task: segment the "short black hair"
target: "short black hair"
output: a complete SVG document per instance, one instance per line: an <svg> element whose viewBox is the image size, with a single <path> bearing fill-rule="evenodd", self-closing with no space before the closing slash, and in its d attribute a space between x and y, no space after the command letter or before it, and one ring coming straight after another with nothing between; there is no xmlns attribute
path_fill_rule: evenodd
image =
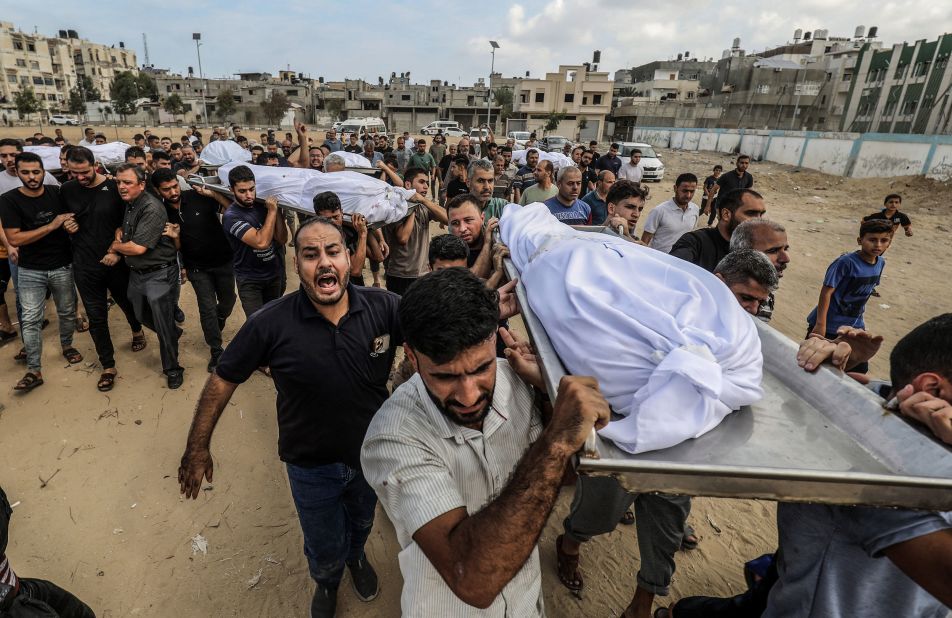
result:
<svg viewBox="0 0 952 618"><path fill-rule="evenodd" d="M145 140L145 136L143 134L139 133L136 134L132 136L134 141L139 140Z"/></svg>
<svg viewBox="0 0 952 618"><path fill-rule="evenodd" d="M745 195L750 195L756 199L763 199L761 194L749 188L737 188L729 191L722 197L718 197L717 202L717 209L719 214L722 209L728 209L732 216L742 204Z"/></svg>
<svg viewBox="0 0 952 618"><path fill-rule="evenodd" d="M744 154L740 154L736 157L736 161L738 162L745 159L749 161L750 161L751 157L748 155Z"/></svg>
<svg viewBox="0 0 952 618"><path fill-rule="evenodd" d="M124 159L127 160L131 157L132 158L146 158L145 150L137 146L133 146L126 149L124 155Z"/></svg>
<svg viewBox="0 0 952 618"><path fill-rule="evenodd" d="M927 372L934 372L952 381L952 313L946 313L935 317L916 327L897 342L890 355L890 377L893 389L897 391L910 383L917 375Z"/></svg>
<svg viewBox="0 0 952 618"><path fill-rule="evenodd" d="M478 212L481 212L479 201L476 196L468 192L456 196L447 201L445 206L445 210L448 215L451 210L462 207L464 204L471 203L475 205Z"/></svg>
<svg viewBox="0 0 952 618"><path fill-rule="evenodd" d="M875 219L862 222L859 231L859 236L862 237L868 234L885 233L892 233L893 229L893 225L890 221L883 219Z"/></svg>
<svg viewBox="0 0 952 618"><path fill-rule="evenodd" d="M230 169L228 176L229 186L234 188L238 182L255 181L255 177L253 171L248 166L240 165Z"/></svg>
<svg viewBox="0 0 952 618"><path fill-rule="evenodd" d="M337 230L341 237L342 241L346 249L346 243L344 234L342 228L336 224L333 220L318 215L310 217L300 224L293 237L296 255L300 249L300 244L298 241L300 234L306 229L314 225L324 225L329 226Z"/></svg>
<svg viewBox="0 0 952 618"><path fill-rule="evenodd" d="M116 168L115 175L116 177L120 173L128 171L133 171L139 183L146 181L146 174L144 170L136 164L130 163L123 163Z"/></svg>
<svg viewBox="0 0 952 618"><path fill-rule="evenodd" d="M169 153L162 149L153 149L150 151L152 158L153 163L158 160L171 160Z"/></svg>
<svg viewBox="0 0 952 618"><path fill-rule="evenodd" d="M450 268L420 277L408 289L401 299L399 310L400 323L406 344L414 351L425 355L438 364L448 363L464 351L484 342L496 332L499 318L498 293L486 286L484 282L466 268Z"/></svg>
<svg viewBox="0 0 952 618"><path fill-rule="evenodd" d="M15 168L19 169L21 162L38 163L41 169L45 169L42 158L38 155L32 152L19 152L15 158Z"/></svg>
<svg viewBox="0 0 952 618"><path fill-rule="evenodd" d="M54 139L49 137L45 136L39 139L38 145L56 146L56 143ZM58 139L63 139L62 137Z"/></svg>
<svg viewBox="0 0 952 618"><path fill-rule="evenodd" d="M884 199L883 203L884 205L889 201L892 199L897 199L901 204L902 200L902 199L901 195L894 193L887 195Z"/></svg>
<svg viewBox="0 0 952 618"><path fill-rule="evenodd" d="M152 185L157 188L160 184L175 180L177 183L177 175L169 168L161 168L152 173L151 180Z"/></svg>
<svg viewBox="0 0 952 618"><path fill-rule="evenodd" d="M177 142L173 141L171 144L170 149L169 147L170 152L173 151L181 149L181 144Z"/></svg>
<svg viewBox="0 0 952 618"><path fill-rule="evenodd" d="M429 173L425 170L421 168L417 167L413 167L406 170L403 178L405 182L412 182L416 176L421 175L425 175L429 178Z"/></svg>
<svg viewBox="0 0 952 618"><path fill-rule="evenodd" d="M315 195L312 200L313 208L315 214L328 211L335 212L342 209L341 202L337 194L331 191L325 191Z"/></svg>
<svg viewBox="0 0 952 618"><path fill-rule="evenodd" d="M2 138L0 141L0 147L9 146L15 147L19 153L23 151L23 145L21 141L17 139L13 138Z"/></svg>
<svg viewBox="0 0 952 618"><path fill-rule="evenodd" d="M459 165L468 166L469 164L469 158L465 155L458 155L453 159L453 163L455 163L458 167Z"/></svg>
<svg viewBox="0 0 952 618"><path fill-rule="evenodd" d="M617 204L626 199L631 198L639 198L644 201L646 197L644 191L638 184L628 180L620 180L615 182L609 190L606 196L606 204L610 203Z"/></svg>
<svg viewBox="0 0 952 618"><path fill-rule="evenodd" d="M470 252L468 247L462 239L452 234L442 234L431 239L429 246L428 257L428 261L431 269L437 260L467 260Z"/></svg>
<svg viewBox="0 0 952 618"><path fill-rule="evenodd" d="M499 149L499 153L504 153L509 152L510 154L513 150L511 146L505 145Z"/></svg>
<svg viewBox="0 0 952 618"><path fill-rule="evenodd" d="M610 149L613 149L620 150L620 145L617 143L613 143L610 145Z"/></svg>
<svg viewBox="0 0 952 618"><path fill-rule="evenodd" d="M677 178L675 184L676 187L686 182L691 183L691 182L696 183L698 182L697 176L692 173L681 173Z"/></svg>
<svg viewBox="0 0 952 618"><path fill-rule="evenodd" d="M87 163L93 167L95 164L95 157L89 148L81 146L73 146L68 152L66 157L67 163Z"/></svg>
<svg viewBox="0 0 952 618"><path fill-rule="evenodd" d="M713 171L722 170L723 170L723 166L719 164L718 164L713 167Z"/></svg>
<svg viewBox="0 0 952 618"><path fill-rule="evenodd" d="M634 149L629 153L630 155L637 154L642 154L642 151L639 149Z"/></svg>

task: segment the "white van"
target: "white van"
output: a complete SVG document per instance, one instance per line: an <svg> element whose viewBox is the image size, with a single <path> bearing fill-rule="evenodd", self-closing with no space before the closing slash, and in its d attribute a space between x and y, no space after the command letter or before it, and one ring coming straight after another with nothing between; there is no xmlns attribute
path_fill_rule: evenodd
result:
<svg viewBox="0 0 952 618"><path fill-rule="evenodd" d="M463 132L462 128L457 121L434 121L421 128L420 133L424 135L436 135L440 132L446 134L448 130L454 130Z"/></svg>
<svg viewBox="0 0 952 618"><path fill-rule="evenodd" d="M370 134L387 135L387 129L383 120L378 117L368 117L366 118L353 118L343 121L339 129L342 138L346 138L351 133L356 133L359 137L365 133Z"/></svg>

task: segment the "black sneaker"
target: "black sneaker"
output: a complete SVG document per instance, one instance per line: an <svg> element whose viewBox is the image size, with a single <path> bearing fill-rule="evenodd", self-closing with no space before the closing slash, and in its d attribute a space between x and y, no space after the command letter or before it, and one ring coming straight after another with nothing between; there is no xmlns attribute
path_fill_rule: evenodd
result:
<svg viewBox="0 0 952 618"><path fill-rule="evenodd" d="M174 320L179 324L185 323L186 317L182 309L176 306L174 316Z"/></svg>
<svg viewBox="0 0 952 618"><path fill-rule="evenodd" d="M334 618L336 612L337 594L337 588L330 588L318 583L311 603L310 614L310 618Z"/></svg>
<svg viewBox="0 0 952 618"><path fill-rule="evenodd" d="M184 381L184 370L175 370L168 372L167 377L167 384L168 388L173 390L179 388L183 385Z"/></svg>
<svg viewBox="0 0 952 618"><path fill-rule="evenodd" d="M376 598L379 592L379 584L377 574L365 557L353 563L348 562L347 566L351 574L351 580L355 593L359 599L364 602L369 602Z"/></svg>
<svg viewBox="0 0 952 618"><path fill-rule="evenodd" d="M208 373L213 373L219 362L222 351L212 352L210 359L208 363L207 368Z"/></svg>

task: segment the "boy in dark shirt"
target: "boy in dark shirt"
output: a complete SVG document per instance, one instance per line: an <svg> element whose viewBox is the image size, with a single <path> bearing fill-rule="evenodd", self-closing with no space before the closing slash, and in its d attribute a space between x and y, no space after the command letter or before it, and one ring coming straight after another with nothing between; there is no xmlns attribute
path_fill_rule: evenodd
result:
<svg viewBox="0 0 952 618"><path fill-rule="evenodd" d="M873 213L863 218L863 221L880 220L887 220L892 224L893 234L901 225L907 237L912 236L911 221L907 215L899 211L902 200L901 196L897 194L890 194L885 197L884 202L884 207L881 211Z"/></svg>
<svg viewBox="0 0 952 618"><path fill-rule="evenodd" d="M715 165L713 169L713 173L704 180L703 189L703 196L701 202L701 214L708 214L709 216L707 223L708 227L712 226L717 216L717 210L714 206L714 201L719 189L717 182L724 168L720 165Z"/></svg>

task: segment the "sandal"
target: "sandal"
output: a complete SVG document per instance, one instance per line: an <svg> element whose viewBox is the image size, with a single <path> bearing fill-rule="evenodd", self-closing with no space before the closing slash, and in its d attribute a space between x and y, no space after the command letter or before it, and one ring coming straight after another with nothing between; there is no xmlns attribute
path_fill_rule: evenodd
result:
<svg viewBox="0 0 952 618"><path fill-rule="evenodd" d="M90 328L88 319L84 316L78 316L75 320L75 324L76 332L80 333L87 332Z"/></svg>
<svg viewBox="0 0 952 618"><path fill-rule="evenodd" d="M667 607L658 607L652 615L652 618L671 618L671 608Z"/></svg>
<svg viewBox="0 0 952 618"><path fill-rule="evenodd" d="M133 333L131 348L133 352L138 352L142 350L146 347L147 343L143 332L137 335Z"/></svg>
<svg viewBox="0 0 952 618"><path fill-rule="evenodd" d="M70 347L63 350L62 354L64 357L71 365L76 364L82 361L83 357L80 352L73 347Z"/></svg>
<svg viewBox="0 0 952 618"><path fill-rule="evenodd" d="M25 348L21 348L17 354L12 358L17 362L21 363L25 363L27 359L27 356Z"/></svg>
<svg viewBox="0 0 952 618"><path fill-rule="evenodd" d="M18 338L18 334L16 330L10 331L4 331L0 330L0 345L6 344L8 342Z"/></svg>
<svg viewBox="0 0 952 618"><path fill-rule="evenodd" d="M682 551L688 551L695 550L698 546L699 540L692 526L685 524L684 531L680 547Z"/></svg>
<svg viewBox="0 0 952 618"><path fill-rule="evenodd" d="M619 521L620 524L629 526L634 525L635 521L635 517L633 512L631 509L627 509Z"/></svg>
<svg viewBox="0 0 952 618"><path fill-rule="evenodd" d="M578 569L579 563L579 555L574 556L567 554L562 551L562 542L565 535L559 535L556 540L557 571L559 579L564 586L570 590L573 594L578 595L584 587L584 582L581 574Z"/></svg>
<svg viewBox="0 0 952 618"><path fill-rule="evenodd" d="M101 392L106 392L111 391L114 385L117 373L107 372L101 373L101 375L99 380L97 384L97 389Z"/></svg>
<svg viewBox="0 0 952 618"><path fill-rule="evenodd" d="M22 392L28 392L43 384L44 382L43 378L32 372L27 372L23 378L15 385L14 390Z"/></svg>

